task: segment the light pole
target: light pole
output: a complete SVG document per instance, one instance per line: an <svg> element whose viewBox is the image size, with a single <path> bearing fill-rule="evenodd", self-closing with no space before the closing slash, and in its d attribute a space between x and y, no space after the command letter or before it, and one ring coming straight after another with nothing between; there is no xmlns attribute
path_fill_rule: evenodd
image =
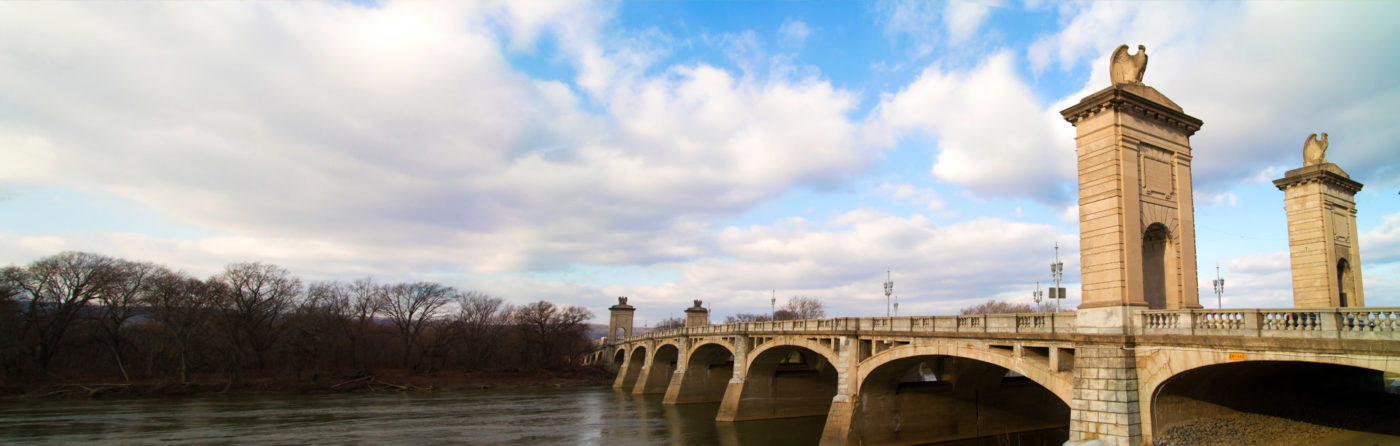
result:
<svg viewBox="0 0 1400 446"><path fill-rule="evenodd" d="M1225 280L1221 277L1219 264L1217 267L1217 278L1213 280L1214 291L1217 295L1217 299L1218 309L1222 308L1222 300L1221 296L1223 292L1225 284Z"/></svg>
<svg viewBox="0 0 1400 446"><path fill-rule="evenodd" d="M775 319L776 313L776 298L775 289L771 290L770 303L770 317Z"/></svg>
<svg viewBox="0 0 1400 446"><path fill-rule="evenodd" d="M1036 287L1033 293L1033 299L1037 306L1037 312L1041 309L1039 306L1043 300L1044 293L1039 287L1039 281L1036 281Z"/></svg>
<svg viewBox="0 0 1400 446"><path fill-rule="evenodd" d="M887 298L887 317L890 317L890 297L892 293L893 283L890 277L890 272L887 268L887 280L884 284L884 292Z"/></svg>
<svg viewBox="0 0 1400 446"><path fill-rule="evenodd" d="M1054 282L1054 290L1051 294L1051 296L1056 302L1056 312L1059 312L1060 308L1060 300L1064 299L1063 293L1059 286L1062 278L1063 268L1063 264L1058 257L1058 244L1056 241L1055 246L1055 259L1051 265L1052 275Z"/></svg>

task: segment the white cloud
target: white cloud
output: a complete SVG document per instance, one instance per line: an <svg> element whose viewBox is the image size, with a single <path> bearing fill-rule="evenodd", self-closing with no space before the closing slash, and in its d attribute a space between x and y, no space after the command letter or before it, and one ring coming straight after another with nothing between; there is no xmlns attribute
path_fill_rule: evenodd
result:
<svg viewBox="0 0 1400 446"><path fill-rule="evenodd" d="M1360 235L1360 244L1362 261L1369 264L1400 262L1400 212L1384 217L1384 222L1372 230Z"/></svg>
<svg viewBox="0 0 1400 446"><path fill-rule="evenodd" d="M292 263L303 257L376 259L367 264L442 265L482 273L558 267L569 263L646 264L703 255L711 249L705 235L711 218L735 214L796 184L828 184L863 172L868 158L854 141L855 125L845 116L857 102L850 94L816 78L741 78L704 64L651 68L665 39L605 35L596 29L605 19L584 6L387 4L372 8L341 4L300 3L269 5L228 3L211 5L171 4L14 4L0 5L0 46L0 95L16 106L0 111L0 141L23 142L23 171L4 170L3 183L56 184L121 196L187 223L224 234L189 248L218 259L245 255ZM554 36L577 69L579 90L559 82L535 79L512 68L501 47L522 50L543 36Z"/></svg>
<svg viewBox="0 0 1400 446"><path fill-rule="evenodd" d="M793 47L802 47L807 39L813 31L804 21L790 18L782 23L778 30L778 34L786 45Z"/></svg>
<svg viewBox="0 0 1400 446"><path fill-rule="evenodd" d="M902 134L912 132L931 136L936 140L938 153L932 171L933 177L963 186L982 196L1031 197L1053 205L1072 201L1073 190L1069 189L1074 173L1073 128L1059 117L1057 110L1045 108L1015 74L1016 57L1005 51L990 57L973 70L966 72L947 72L935 66L927 67L917 79L894 95L886 96L872 115L870 133L890 144Z"/></svg>
<svg viewBox="0 0 1400 446"><path fill-rule="evenodd" d="M1328 158L1363 182L1400 183L1400 170L1394 167L1393 149L1400 144L1400 130L1389 124L1400 111L1400 86L1390 80L1400 67L1400 29L1390 25L1388 18L1400 13L1400 5L1389 3L1132 3L1096 2L1068 8L1068 25L1059 32L1034 43L1027 52L1032 68L1090 69L1090 78L1083 91L1070 96L1075 98L1107 86L1107 60L1113 48L1123 43L1147 45L1150 61L1144 80L1206 123L1192 139L1193 147L1212 156L1196 156L1192 166L1197 188L1218 192L1234 183L1253 180L1262 166L1301 166L1301 143L1309 133L1325 131L1333 136Z"/></svg>
<svg viewBox="0 0 1400 446"><path fill-rule="evenodd" d="M932 211L936 211L942 209L945 203L936 192L928 188L921 188L908 184L903 184L881 183L877 189L878 192L899 202L910 203L923 206Z"/></svg>
<svg viewBox="0 0 1400 446"><path fill-rule="evenodd" d="M943 14L943 21L950 39L950 44L955 45L966 41L979 31L990 14L992 8L997 6L996 2L975 0L952 0L946 2Z"/></svg>

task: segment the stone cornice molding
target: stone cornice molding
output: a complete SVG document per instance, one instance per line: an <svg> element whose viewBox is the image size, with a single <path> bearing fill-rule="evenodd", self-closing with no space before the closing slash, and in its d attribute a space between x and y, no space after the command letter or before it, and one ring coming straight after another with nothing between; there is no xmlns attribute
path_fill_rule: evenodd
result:
<svg viewBox="0 0 1400 446"><path fill-rule="evenodd" d="M1348 192L1353 195L1362 190L1363 184L1350 179L1348 175L1333 163L1324 163L1291 170L1287 172L1284 177L1273 181L1274 185L1280 190L1285 190L1289 188L1315 182L1333 186Z"/></svg>
<svg viewBox="0 0 1400 446"><path fill-rule="evenodd" d="M1201 120L1186 114L1175 104L1151 87L1130 85L1114 85L1087 96L1077 104L1061 111L1062 118L1077 126L1080 121L1106 111L1117 111L1128 112L1147 119L1157 121L1172 127L1180 129L1188 136L1193 135L1204 124Z"/></svg>

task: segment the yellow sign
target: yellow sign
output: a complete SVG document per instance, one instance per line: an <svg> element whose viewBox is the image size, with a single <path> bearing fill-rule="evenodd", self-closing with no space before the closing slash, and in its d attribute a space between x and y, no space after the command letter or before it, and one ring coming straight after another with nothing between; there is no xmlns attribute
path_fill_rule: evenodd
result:
<svg viewBox="0 0 1400 446"><path fill-rule="evenodd" d="M1228 359L1233 361L1240 360L1246 360L1245 353L1241 352L1230 352L1228 355Z"/></svg>

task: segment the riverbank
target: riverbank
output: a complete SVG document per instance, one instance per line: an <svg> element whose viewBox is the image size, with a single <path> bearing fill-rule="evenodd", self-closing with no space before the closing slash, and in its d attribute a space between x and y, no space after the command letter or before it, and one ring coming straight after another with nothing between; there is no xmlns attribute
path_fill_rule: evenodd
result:
<svg viewBox="0 0 1400 446"><path fill-rule="evenodd" d="M135 380L131 383L66 379L45 381L7 382L0 384L0 397L56 399L229 394L280 394L399 392L453 392L575 387L611 384L615 374L599 366L563 370L518 371L514 370L465 372L457 371L440 371L424 374L406 370L376 370L372 373L347 373L300 378L270 374L248 376L231 384L225 377L216 375L193 376L188 384L165 379Z"/></svg>

